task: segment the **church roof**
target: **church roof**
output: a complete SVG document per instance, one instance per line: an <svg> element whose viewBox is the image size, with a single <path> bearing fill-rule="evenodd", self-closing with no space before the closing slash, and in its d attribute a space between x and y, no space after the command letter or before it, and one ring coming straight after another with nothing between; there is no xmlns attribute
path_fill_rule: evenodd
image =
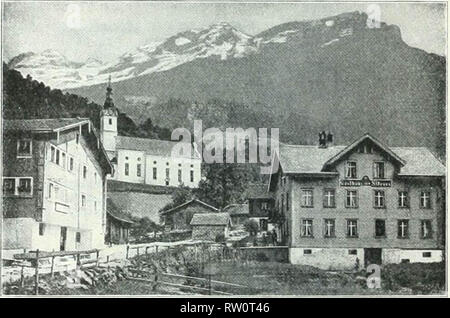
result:
<svg viewBox="0 0 450 318"><path fill-rule="evenodd" d="M191 143L184 143L189 149L188 153L181 153L177 151L176 152L177 148L173 148L181 142L173 141L169 141L153 139L121 136L116 136L116 149L140 151L144 152L150 155L155 155L165 157L171 157L196 158L200 158L197 152L194 148ZM174 150L174 153L171 152Z"/></svg>

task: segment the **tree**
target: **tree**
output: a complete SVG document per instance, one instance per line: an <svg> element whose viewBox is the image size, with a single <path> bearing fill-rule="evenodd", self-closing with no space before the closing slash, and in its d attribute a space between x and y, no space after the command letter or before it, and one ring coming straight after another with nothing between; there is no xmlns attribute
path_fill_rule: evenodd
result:
<svg viewBox="0 0 450 318"><path fill-rule="evenodd" d="M254 220L248 220L244 223L244 227L246 231L250 233L251 236L257 235L258 231L259 231L259 227L258 223Z"/></svg>
<svg viewBox="0 0 450 318"><path fill-rule="evenodd" d="M154 232L162 230L162 227L151 220L147 217L144 217L137 220L131 230L131 236L132 236L137 239L145 238L148 233Z"/></svg>

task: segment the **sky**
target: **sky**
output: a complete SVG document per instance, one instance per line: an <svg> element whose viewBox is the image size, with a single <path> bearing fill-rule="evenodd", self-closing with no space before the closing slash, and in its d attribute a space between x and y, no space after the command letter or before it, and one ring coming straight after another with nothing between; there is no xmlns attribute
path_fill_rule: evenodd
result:
<svg viewBox="0 0 450 318"><path fill-rule="evenodd" d="M15 2L3 3L2 18L2 36L3 60L7 61L18 54L26 52L40 52L47 49L57 50L71 60L81 62L90 57L109 61L137 47L153 42L162 40L179 32L191 29L204 28L219 22L227 22L246 34L254 35L271 27L285 22L317 19L352 11L373 12L368 3L264 3L260 2L246 3L207 3L203 1L195 3L167 2L29 2ZM441 55L446 55L446 18L447 10L444 3L379 3L380 20L389 24L394 24L400 27L403 39L408 45Z"/></svg>

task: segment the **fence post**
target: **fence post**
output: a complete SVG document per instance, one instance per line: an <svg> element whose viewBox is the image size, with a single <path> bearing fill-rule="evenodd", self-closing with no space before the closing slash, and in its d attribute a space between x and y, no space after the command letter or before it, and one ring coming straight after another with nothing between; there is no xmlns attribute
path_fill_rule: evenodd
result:
<svg viewBox="0 0 450 318"><path fill-rule="evenodd" d="M54 275L54 264L55 256L52 256L51 265L51 276L53 279Z"/></svg>
<svg viewBox="0 0 450 318"><path fill-rule="evenodd" d="M128 259L129 255L129 248L130 248L128 244L127 243L126 252L126 259Z"/></svg>
<svg viewBox="0 0 450 318"><path fill-rule="evenodd" d="M101 251L97 250L96 253L96 267L98 267L99 263L99 252Z"/></svg>
<svg viewBox="0 0 450 318"><path fill-rule="evenodd" d="M39 291L39 249L37 249L36 252L36 258L35 275L35 295L38 295Z"/></svg>
<svg viewBox="0 0 450 318"><path fill-rule="evenodd" d="M158 252L158 245L156 245L156 255Z"/></svg>
<svg viewBox="0 0 450 318"><path fill-rule="evenodd" d="M139 253L140 247L137 247L137 255L139 258Z"/></svg>

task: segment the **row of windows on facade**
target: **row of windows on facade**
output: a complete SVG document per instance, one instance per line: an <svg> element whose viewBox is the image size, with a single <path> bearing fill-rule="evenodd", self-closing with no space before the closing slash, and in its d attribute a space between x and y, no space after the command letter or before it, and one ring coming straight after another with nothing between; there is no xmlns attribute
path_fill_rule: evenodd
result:
<svg viewBox="0 0 450 318"><path fill-rule="evenodd" d="M48 188L48 199L57 202L62 203L68 206L71 200L69 198L71 190L57 184L51 183L49 183ZM87 197L85 194L81 194L80 199L80 206L84 208L87 207ZM93 199L94 211L97 211L97 201Z"/></svg>
<svg viewBox="0 0 450 318"><path fill-rule="evenodd" d="M426 251L428 252L422 252L422 257L425 258L429 258L432 256L432 252L430 251ZM303 252L304 255L309 255L313 254L313 250L311 249L304 249ZM349 255L357 255L357 250L355 249L349 249L348 252ZM410 262L409 261L408 259L403 260L402 258L402 263L406 262Z"/></svg>
<svg viewBox="0 0 450 318"><path fill-rule="evenodd" d="M336 237L335 224L335 219L324 219L323 226L323 236L326 238L332 238ZM409 220L398 220L397 227L397 237L400 238L405 239L409 238ZM313 219L302 219L301 226L301 237L314 237L313 232ZM346 236L352 238L358 237L358 220L354 219L346 220ZM433 233L432 230L432 224L431 220L421 220L421 238L425 239L432 238ZM386 222L382 219L377 219L375 222L375 237L382 238L387 238L386 229Z"/></svg>
<svg viewBox="0 0 450 318"><path fill-rule="evenodd" d="M39 223L39 236L44 236L45 234L45 230L46 228L45 223ZM81 232L75 232L75 241L76 243L80 243L81 241Z"/></svg>
<svg viewBox="0 0 450 318"><path fill-rule="evenodd" d="M71 172L75 171L74 170L75 162L73 157L68 154L64 151L55 146L51 145L50 148L50 153L47 159L59 166ZM17 158L32 158L32 143L31 139L21 139L17 141ZM83 165L83 178L87 179L87 167ZM98 173L94 172L94 177L96 183L97 181L97 174ZM76 142L79 143L79 135L77 135Z"/></svg>
<svg viewBox="0 0 450 318"><path fill-rule="evenodd" d="M382 161L377 161L373 162L373 178L376 179L384 179L385 177L385 163ZM345 171L345 178L351 179L355 179L358 178L357 169L357 162L355 161L347 161Z"/></svg>
<svg viewBox="0 0 450 318"><path fill-rule="evenodd" d="M325 189L323 193L323 207L328 208L332 208L336 207L336 194L335 189ZM347 190L344 203L345 207L352 208L357 208L359 203L357 190ZM386 207L386 194L384 190L373 190L373 206L377 208L382 208ZM313 193L313 189L301 189L301 207L314 207ZM420 191L419 204L420 208L424 208L428 209L431 208L431 191ZM410 200L408 191L398 191L398 208L408 208L410 205ZM289 197L286 193L286 208L289 209ZM283 196L280 204L282 205L281 209L283 209Z"/></svg>
<svg viewBox="0 0 450 318"><path fill-rule="evenodd" d="M358 178L357 171L357 162L355 161L349 161L346 163L345 170L345 178L348 179L356 179ZM376 179L383 179L386 177L385 174L385 165L383 161L375 161L373 164L373 178ZM286 185L287 180L286 176L282 176L280 181L281 185L282 186Z"/></svg>
<svg viewBox="0 0 450 318"><path fill-rule="evenodd" d="M69 155L64 151L52 145L50 147L50 155L48 159L53 163L69 171L69 172L73 172L74 170L75 161L73 157ZM87 179L88 174L88 170L87 166L83 165L83 168L82 173L83 179ZM97 172L94 171L94 180L96 184L97 182Z"/></svg>
<svg viewBox="0 0 450 318"><path fill-rule="evenodd" d="M137 164L136 167L136 176L141 178L142 174L142 164ZM125 163L124 168L124 172L125 176L129 176L130 171L130 167L129 163ZM153 179L156 180L157 178L157 168L153 166L152 175ZM170 179L170 168L166 168L166 183L168 183ZM178 182L182 183L182 170L178 168ZM194 170L190 170L190 182L194 182ZM193 165L191 165L192 169ZM181 164L178 165L181 166Z"/></svg>

